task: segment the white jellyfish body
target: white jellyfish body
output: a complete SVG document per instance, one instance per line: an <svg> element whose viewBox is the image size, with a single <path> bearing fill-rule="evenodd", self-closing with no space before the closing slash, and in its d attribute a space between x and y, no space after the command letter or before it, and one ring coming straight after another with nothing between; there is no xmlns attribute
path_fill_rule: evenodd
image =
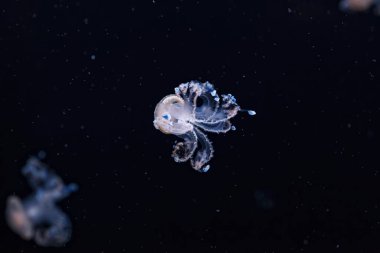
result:
<svg viewBox="0 0 380 253"><path fill-rule="evenodd" d="M157 105L154 112L154 119L153 123L155 128L166 134L173 134L185 140L175 144L172 156L176 162L184 162L190 160L192 167L196 170L202 172L206 172L211 168L207 164L213 156L214 151L211 143L201 129L205 131L217 133L225 133L233 128L230 121L241 109L237 103L235 98L230 94L219 97L212 84L208 82L203 83L193 81L181 84L175 88L175 93L164 97ZM251 115L255 115L255 112L251 110L247 112Z"/></svg>
<svg viewBox="0 0 380 253"><path fill-rule="evenodd" d="M20 235L23 239L28 240L34 239L37 244L41 246L51 246L56 247L65 245L69 240L71 236L71 222L67 215L58 208L55 203L71 194L73 192L77 190L77 185L73 184L65 185L60 177L47 169L47 167L36 158L32 157L28 161L22 170L22 172L27 178L30 185L35 191L32 195L23 200L16 196L10 196L7 201L5 214L8 225L14 232Z"/></svg>

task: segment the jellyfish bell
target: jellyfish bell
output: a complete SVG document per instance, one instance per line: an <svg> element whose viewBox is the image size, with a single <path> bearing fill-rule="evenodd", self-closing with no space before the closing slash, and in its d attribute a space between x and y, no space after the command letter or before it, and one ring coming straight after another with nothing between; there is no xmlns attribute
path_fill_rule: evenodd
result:
<svg viewBox="0 0 380 253"><path fill-rule="evenodd" d="M183 99L176 95L172 94L163 98L157 105L154 112L154 121L153 121L155 128L166 134L170 134L179 135L184 134L192 130L194 126L190 123L191 121L191 108L188 108L186 104Z"/></svg>
<svg viewBox="0 0 380 253"><path fill-rule="evenodd" d="M21 201L18 197L14 196L10 196L7 200L6 212L6 219L11 230L20 235L23 239L28 240L30 240L33 236L34 232L33 231L33 225L28 217L27 213L25 210Z"/></svg>
<svg viewBox="0 0 380 253"><path fill-rule="evenodd" d="M66 214L59 210L55 208L51 210L45 210L46 216L41 212L42 217L39 219L35 233L34 238L35 241L38 245L46 247L58 247L63 246L71 239L72 227L71 222ZM51 218L55 215L54 219Z"/></svg>
<svg viewBox="0 0 380 253"><path fill-rule="evenodd" d="M367 10L377 1L371 0L342 0L340 3L340 9L343 11L347 11L362 12Z"/></svg>
<svg viewBox="0 0 380 253"><path fill-rule="evenodd" d="M373 0L347 0L348 4L350 7L350 9L357 11L364 11L368 9L371 5L373 2Z"/></svg>

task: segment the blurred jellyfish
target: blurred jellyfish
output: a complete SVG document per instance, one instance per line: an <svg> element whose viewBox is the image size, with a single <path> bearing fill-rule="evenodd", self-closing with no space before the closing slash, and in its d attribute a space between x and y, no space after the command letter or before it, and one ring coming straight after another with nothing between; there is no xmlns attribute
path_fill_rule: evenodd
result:
<svg viewBox="0 0 380 253"><path fill-rule="evenodd" d="M34 239L37 244L41 246L45 246L56 247L63 246L71 239L71 222L67 215L58 208L55 203L60 200L67 197L78 188L76 184L65 185L60 177L48 170L47 166L38 159L33 157L28 160L26 164L22 169L22 174L26 177L29 184L35 192L27 198L23 200L16 196L11 196L7 199L5 215L9 226L16 233L26 240Z"/></svg>
<svg viewBox="0 0 380 253"><path fill-rule="evenodd" d="M372 7L373 6L375 6L375 13L378 15L380 15L380 0L341 0L340 4L340 8L342 11L351 12L361 12L366 11Z"/></svg>
<svg viewBox="0 0 380 253"><path fill-rule="evenodd" d="M219 97L212 84L208 82L202 83L195 81L181 84L175 88L175 93L164 97L157 105L154 112L154 124L155 128L166 134L173 134L185 140L175 144L172 156L176 162L184 162L190 160L192 167L199 172L207 172L211 166L206 165L212 157L214 151L211 143L201 129L205 131L217 133L225 133L236 128L230 124L230 120L240 111L246 111L250 115L256 115L254 111L241 109L237 103L235 98L230 94Z"/></svg>

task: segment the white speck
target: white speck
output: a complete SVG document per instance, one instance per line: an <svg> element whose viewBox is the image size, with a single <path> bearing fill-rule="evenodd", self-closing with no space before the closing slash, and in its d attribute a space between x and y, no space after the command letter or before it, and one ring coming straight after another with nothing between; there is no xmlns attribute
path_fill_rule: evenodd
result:
<svg viewBox="0 0 380 253"><path fill-rule="evenodd" d="M208 165L202 169L202 172L206 172L210 169L210 165Z"/></svg>
<svg viewBox="0 0 380 253"><path fill-rule="evenodd" d="M235 126L231 126L231 130L235 131L236 129L236 127Z"/></svg>
<svg viewBox="0 0 380 253"><path fill-rule="evenodd" d="M95 55L91 55L91 60L95 60L96 58L96 56Z"/></svg>
<svg viewBox="0 0 380 253"><path fill-rule="evenodd" d="M213 99L217 102L219 102L220 99L217 97L216 97Z"/></svg>
<svg viewBox="0 0 380 253"><path fill-rule="evenodd" d="M213 96L216 96L216 90L214 90L211 92L209 93Z"/></svg>
<svg viewBox="0 0 380 253"><path fill-rule="evenodd" d="M252 110L248 110L248 114L252 116L256 115L256 112Z"/></svg>

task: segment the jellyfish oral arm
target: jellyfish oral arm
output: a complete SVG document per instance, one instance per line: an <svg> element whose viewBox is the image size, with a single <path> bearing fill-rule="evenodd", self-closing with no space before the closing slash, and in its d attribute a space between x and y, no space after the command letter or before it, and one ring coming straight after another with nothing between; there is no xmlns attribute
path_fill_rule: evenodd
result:
<svg viewBox="0 0 380 253"><path fill-rule="evenodd" d="M195 127L195 131L199 143L198 148L195 152L195 154L191 160L191 164L194 169L198 171L203 172L203 167L210 161L213 156L214 150L212 144L209 140L205 134L196 128ZM207 170L209 169L208 167Z"/></svg>
<svg viewBox="0 0 380 253"><path fill-rule="evenodd" d="M174 150L173 148L172 156L176 162L185 162L189 160L193 155L194 152L197 147L198 140L197 136L194 131L189 131L188 133L178 136L183 139L184 139L184 142L179 142L174 145Z"/></svg>
<svg viewBox="0 0 380 253"><path fill-rule="evenodd" d="M206 131L210 132L219 133L225 133L232 129L230 128L232 127L230 121L226 120L228 121L220 121L215 123L199 122L195 122L194 124L199 127Z"/></svg>

